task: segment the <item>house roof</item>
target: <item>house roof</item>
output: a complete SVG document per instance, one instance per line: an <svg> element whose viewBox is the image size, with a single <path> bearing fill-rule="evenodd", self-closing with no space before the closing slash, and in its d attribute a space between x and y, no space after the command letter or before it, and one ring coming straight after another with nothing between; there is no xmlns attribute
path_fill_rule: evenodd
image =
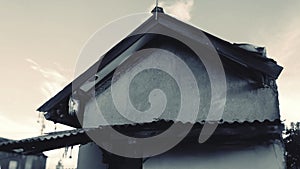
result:
<svg viewBox="0 0 300 169"><path fill-rule="evenodd" d="M56 132L49 133L45 135L41 136L35 137L19 140L7 140L3 142L0 142L0 151L11 152L25 154L34 154L39 153L45 151L71 146L79 144L83 144L89 142L90 140L85 133L85 129L75 129L77 130L72 130Z"/></svg>
<svg viewBox="0 0 300 169"><path fill-rule="evenodd" d="M4 138L0 137L0 144L2 142L9 141L9 139Z"/></svg>
<svg viewBox="0 0 300 169"><path fill-rule="evenodd" d="M139 40L144 39L149 40L147 33L159 33L159 29L167 29L179 34L186 36L195 40L201 45L205 45L201 39L201 36L193 36L200 31L204 33L208 38L221 57L230 61L246 69L251 72L254 72L270 79L273 80L277 79L283 68L277 64L274 60L266 57L260 53L248 50L238 45L225 41L199 29L178 20L163 13L158 13L159 18L155 19L155 15L152 16L128 36L122 40L105 54L102 58L104 59L98 61L58 93L37 109L38 111L43 112L52 112L48 119L60 123L62 119L64 124L77 127L80 126L76 117L70 116L65 113L65 117L59 118L53 116L58 108L61 111L67 111L69 98L73 92L79 90L80 86L96 74L94 73L102 70L102 69Z"/></svg>

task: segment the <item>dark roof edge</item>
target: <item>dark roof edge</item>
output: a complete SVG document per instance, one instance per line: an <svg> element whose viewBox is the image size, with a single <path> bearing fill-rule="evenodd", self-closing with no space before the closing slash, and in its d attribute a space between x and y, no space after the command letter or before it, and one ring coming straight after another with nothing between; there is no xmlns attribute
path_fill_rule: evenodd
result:
<svg viewBox="0 0 300 169"><path fill-rule="evenodd" d="M89 68L83 73L81 74L54 96L36 110L42 112L46 112L48 111L52 108L56 106L59 102L65 99L72 94L72 92L76 90L81 85L90 78L90 75L97 72L107 65L107 64L115 58L115 57L112 56L117 56L132 45L134 43L142 37L144 35L139 35L135 36L131 36L130 38L127 37L120 42L106 53L102 58L103 58L103 60L99 60Z"/></svg>
<svg viewBox="0 0 300 169"><path fill-rule="evenodd" d="M246 50L239 47L229 42L219 38L194 26L181 21L168 15L163 14L159 14L161 15L160 19L163 20L163 21L158 20L161 24L171 29L176 31L176 26L174 25L168 25L177 22L179 27L191 30L186 34L188 34L192 31L194 32L201 31L206 35L219 54L221 54L227 58L241 65L247 65L248 67L261 72L267 75L268 75L274 79L277 79L283 69L283 67L278 65L274 60ZM170 19L170 20L175 22L169 22L171 21L164 23L163 19L165 18Z"/></svg>

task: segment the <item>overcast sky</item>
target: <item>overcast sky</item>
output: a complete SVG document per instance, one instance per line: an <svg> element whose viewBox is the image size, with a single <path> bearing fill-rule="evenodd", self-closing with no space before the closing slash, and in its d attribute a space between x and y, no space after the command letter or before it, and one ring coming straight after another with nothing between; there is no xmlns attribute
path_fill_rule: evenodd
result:
<svg viewBox="0 0 300 169"><path fill-rule="evenodd" d="M56 0L50 1L30 0L8 1L0 0L0 51L1 61L0 72L1 82L0 91L1 95L0 100L0 137L19 139L39 135L41 125L37 123L38 114L35 110L72 80L76 63L80 50L91 35L100 28L112 21L124 16L136 13L149 12L155 0L109 0L105 1L93 0L82 1L78 0ZM267 47L268 56L275 60L285 68L278 80L280 105L282 120L293 121L300 121L300 109L299 105L300 81L299 73L300 63L300 21L299 16L300 0L265 0L261 1L235 0L160 0L160 5L164 8L166 13L174 15L178 18L214 35L231 42L250 43ZM45 131L53 131L55 126L48 122ZM61 151L57 154L52 152L52 156L61 155ZM66 128L58 126L59 131Z"/></svg>

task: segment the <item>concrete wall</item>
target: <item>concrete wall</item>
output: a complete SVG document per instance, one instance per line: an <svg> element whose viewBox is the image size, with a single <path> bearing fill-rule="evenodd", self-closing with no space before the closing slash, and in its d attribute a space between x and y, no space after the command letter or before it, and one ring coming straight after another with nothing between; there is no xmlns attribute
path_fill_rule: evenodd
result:
<svg viewBox="0 0 300 169"><path fill-rule="evenodd" d="M77 165L77 169L106 169L109 167L105 164L103 164L103 155L101 149L94 143L93 142L83 145L80 146L79 151Z"/></svg>
<svg viewBox="0 0 300 169"><path fill-rule="evenodd" d="M278 141L273 143L264 145L248 146L240 146L220 147L216 146L212 147L202 147L197 148L196 146L175 151L168 152L156 157L152 157L145 161L143 165L143 169L209 169L284 169L284 151L281 143Z"/></svg>
<svg viewBox="0 0 300 169"><path fill-rule="evenodd" d="M120 108L126 111L132 111L133 107L137 112L146 112L153 107L152 111L159 111L164 108L163 113L158 115L155 119L175 120L182 105L195 103L195 91L199 91L200 101L199 111L196 120L200 122L206 120L211 100L211 85L204 65L188 51L167 45L163 47L177 54L166 57L166 53L159 50L133 55L119 67L115 74L113 82L109 82L107 86L102 86L96 90L96 100L91 100L86 104L84 116L84 127L93 127L101 125L116 124L126 124L139 119L128 120L118 113ZM271 121L279 119L278 94L276 89L269 87L261 87L248 77L242 74L234 66L228 65L224 65L225 69L227 85L225 93L220 92L218 98L221 100L213 100L217 103L223 99L227 99L222 119L227 122L232 122L237 121L241 122L258 120L263 121L267 119ZM198 90L192 87L191 80L184 75L185 69L178 59L170 59L170 57L179 57L188 67L193 74L197 82ZM155 69L150 69L142 70L146 67L151 64L155 67L155 65L165 65L170 72L167 73L163 71ZM180 92L180 86L182 86L186 92L183 97ZM181 84L177 84L172 75L176 75ZM156 90L151 96L151 91L155 89L160 89L164 94ZM189 111L185 111L185 116L188 120ZM153 121L153 119L147 119L143 122L148 122ZM149 97L153 96L152 103L149 102ZM114 90L115 97L111 94ZM121 98L131 98L126 100ZM165 104L165 108L160 106ZM112 83L113 87L109 86ZM119 103L118 107L115 106Z"/></svg>

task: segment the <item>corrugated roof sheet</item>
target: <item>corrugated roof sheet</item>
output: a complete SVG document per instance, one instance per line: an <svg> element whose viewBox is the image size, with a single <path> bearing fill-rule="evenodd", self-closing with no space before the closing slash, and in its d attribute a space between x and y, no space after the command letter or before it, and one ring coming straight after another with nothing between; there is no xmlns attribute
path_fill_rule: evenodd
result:
<svg viewBox="0 0 300 169"><path fill-rule="evenodd" d="M110 126L100 126L99 128L81 129L72 130L50 133L42 136L18 140L11 140L0 143L0 151L19 153L24 154L33 154L55 149L81 144L85 144L92 141L89 137L89 132L101 132ZM247 144L257 142L267 141L271 138L281 138L281 133L284 127L279 120L271 121L266 120L262 122L257 121L240 123L236 122L231 123L225 122L218 122L221 124L214 133L212 137L206 142L209 144L219 143L226 144ZM139 137L152 137L154 132L155 135L167 129L174 124L172 121L162 121L164 120L148 123L131 125L113 126L118 132L125 133L130 136ZM190 124L178 122L175 124L186 125L194 125L189 134L186 138L196 141L192 138L198 137L203 125L202 123Z"/></svg>
<svg viewBox="0 0 300 169"><path fill-rule="evenodd" d="M0 143L0 151L5 151L18 153L27 154L34 154L36 153L54 149L80 144L84 144L90 140L85 133L85 129L75 129L77 130L73 130L57 132L49 133L45 135L19 140L12 140L1 142Z"/></svg>
<svg viewBox="0 0 300 169"><path fill-rule="evenodd" d="M9 139L8 139L0 137L0 143L3 142L11 140Z"/></svg>

